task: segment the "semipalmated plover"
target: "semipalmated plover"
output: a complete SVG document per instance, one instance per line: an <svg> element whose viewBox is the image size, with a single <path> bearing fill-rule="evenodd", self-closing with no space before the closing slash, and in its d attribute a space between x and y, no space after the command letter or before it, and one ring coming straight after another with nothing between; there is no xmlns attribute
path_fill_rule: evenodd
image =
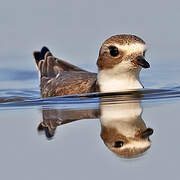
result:
<svg viewBox="0 0 180 180"><path fill-rule="evenodd" d="M145 59L146 46L144 41L138 37L134 35L128 35L125 34L113 36L106 40L102 45L99 52L99 56L97 62L98 69L98 73L92 73L82 69L78 67L68 63L60 59L55 58L51 53L48 48L44 47L39 51L34 52L34 56L38 69L40 73L41 82L40 82L42 97L59 96L74 94L80 94L100 91L101 92L114 92L130 90L144 88L139 79L139 75L141 68L149 68L150 66L148 62Z"/></svg>
<svg viewBox="0 0 180 180"><path fill-rule="evenodd" d="M117 155L124 158L131 158L136 157L140 155L149 149L151 145L151 141L149 140L149 136L153 134L153 129L149 128L147 128L141 116L142 112L142 109L140 101L131 101L133 102L117 103L118 104L112 103L101 103L100 106L100 114L101 114L100 118L101 122L101 136L106 146L113 152Z"/></svg>
<svg viewBox="0 0 180 180"><path fill-rule="evenodd" d="M149 137L153 133L153 129L147 127L141 116L142 114L142 109L140 100L133 101L133 97L129 96L124 96L125 102L124 100L123 104L121 100L109 102L108 99L100 99L99 109L98 107L83 109L42 109L42 114L43 120L38 126L38 132L44 132L47 138L50 139L54 136L55 131L58 126L85 119L95 119L99 118L101 123L101 137L105 144L108 149L120 157L127 158L133 158L141 155L150 148L151 144ZM116 99L118 98L116 95Z"/></svg>

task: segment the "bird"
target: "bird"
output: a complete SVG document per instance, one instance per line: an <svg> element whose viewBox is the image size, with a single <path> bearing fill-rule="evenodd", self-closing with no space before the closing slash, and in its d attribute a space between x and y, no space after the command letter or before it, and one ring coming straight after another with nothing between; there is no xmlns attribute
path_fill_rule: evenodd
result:
<svg viewBox="0 0 180 180"><path fill-rule="evenodd" d="M101 92L105 93L110 92L116 92L132 90L144 88L140 80L139 75L142 68L149 68L150 64L145 60L145 54L147 49L145 41L136 35L124 34L112 36L104 41L99 51L99 55L97 61L98 73L93 73L78 67L58 58L54 57L48 48L44 46L40 51L34 51L33 55L40 75L40 81L41 95L43 98L57 96L62 96L69 95L90 93L95 92Z"/></svg>
<svg viewBox="0 0 180 180"><path fill-rule="evenodd" d="M151 147L152 143L150 137L153 133L153 129L146 126L146 122L142 119L143 108L140 97L136 97L136 100L134 101L134 94L126 96L127 95L116 96L113 101L109 101L109 97L104 98L100 100L99 105L92 108L78 109L66 109L42 108L42 115L43 121L39 123L37 129L40 134L44 134L48 140L53 139L56 131L57 127L66 128L65 124L74 123L81 120L90 119L88 120L96 119L100 119L101 129L100 136L104 143L107 148L116 155L121 158L134 158L138 157L142 155ZM122 96L125 101L121 100Z"/></svg>
<svg viewBox="0 0 180 180"><path fill-rule="evenodd" d="M118 156L122 158L134 158L140 156L150 148L152 143L149 137L153 134L153 129L148 127L146 127L146 125L144 121L141 116L143 111L141 104L141 100L137 99L136 101L132 101L132 97L129 97L125 96L126 100L130 100L129 101L122 103L121 101L117 101L113 103L111 102L100 103L100 111L101 133L101 137L105 144L107 148Z"/></svg>

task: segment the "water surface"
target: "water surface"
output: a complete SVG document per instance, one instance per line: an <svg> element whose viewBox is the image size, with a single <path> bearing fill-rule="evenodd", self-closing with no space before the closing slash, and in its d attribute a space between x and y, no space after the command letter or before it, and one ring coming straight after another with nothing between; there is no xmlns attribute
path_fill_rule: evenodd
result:
<svg viewBox="0 0 180 180"><path fill-rule="evenodd" d="M1 141L1 151L0 160L1 176L7 179L17 178L20 179L60 179L104 179L121 178L132 179L134 176L149 179L155 179L159 178L168 179L173 175L179 176L179 169L178 164L179 160L179 127L180 87L178 66L174 65L176 72L167 74L169 70L168 64L164 64L165 73L155 66L151 71L142 73L142 80L147 88L141 91L112 93L99 93L42 99L40 95L38 75L35 70L29 71L22 70L4 69L0 71L0 99L1 129L0 133ZM133 146L143 147L145 152L121 152L120 147L123 140L123 146L129 142L133 142ZM148 128L154 129L153 134L149 137L140 138L142 133ZM131 137L137 137L128 139L125 136Z"/></svg>

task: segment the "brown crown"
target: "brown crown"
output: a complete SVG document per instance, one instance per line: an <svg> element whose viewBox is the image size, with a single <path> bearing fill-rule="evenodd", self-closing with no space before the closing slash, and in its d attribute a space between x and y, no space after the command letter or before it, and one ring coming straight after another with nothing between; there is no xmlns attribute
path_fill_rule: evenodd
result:
<svg viewBox="0 0 180 180"><path fill-rule="evenodd" d="M142 39L137 36L133 35L123 34L121 35L116 35L111 37L106 40L103 44L116 43L120 44L121 45L133 43L140 43L145 44L145 43Z"/></svg>

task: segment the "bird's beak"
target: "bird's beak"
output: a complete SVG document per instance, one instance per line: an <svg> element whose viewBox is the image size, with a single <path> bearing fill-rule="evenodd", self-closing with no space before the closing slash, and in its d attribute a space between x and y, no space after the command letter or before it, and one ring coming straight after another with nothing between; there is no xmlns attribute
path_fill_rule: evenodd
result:
<svg viewBox="0 0 180 180"><path fill-rule="evenodd" d="M143 56L137 56L136 59L136 63L140 66L144 68L150 68L150 64L147 62Z"/></svg>
<svg viewBox="0 0 180 180"><path fill-rule="evenodd" d="M141 137L142 138L147 138L151 135L153 134L153 129L149 128L146 129L146 130L142 132Z"/></svg>

